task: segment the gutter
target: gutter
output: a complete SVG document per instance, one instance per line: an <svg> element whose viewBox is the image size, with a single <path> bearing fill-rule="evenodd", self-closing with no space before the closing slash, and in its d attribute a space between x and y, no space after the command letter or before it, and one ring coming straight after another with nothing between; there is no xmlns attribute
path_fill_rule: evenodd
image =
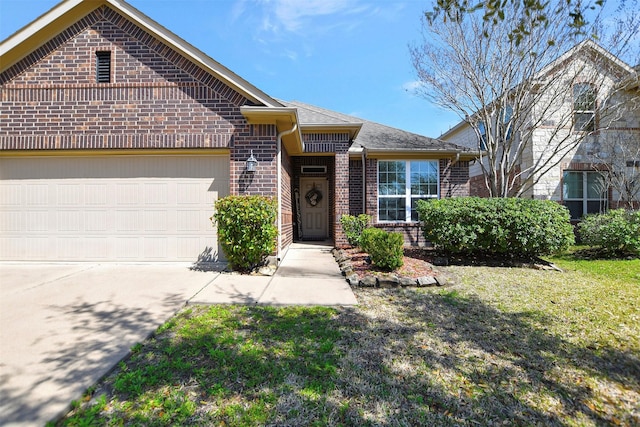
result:
<svg viewBox="0 0 640 427"><path fill-rule="evenodd" d="M281 168L282 162L282 138L296 131L298 127L296 122L291 129L280 132L277 136L276 144L277 152L276 156L277 160L277 206L278 204L277 223L278 232L277 241L277 248L276 257L278 264L281 260L282 242L282 176Z"/></svg>

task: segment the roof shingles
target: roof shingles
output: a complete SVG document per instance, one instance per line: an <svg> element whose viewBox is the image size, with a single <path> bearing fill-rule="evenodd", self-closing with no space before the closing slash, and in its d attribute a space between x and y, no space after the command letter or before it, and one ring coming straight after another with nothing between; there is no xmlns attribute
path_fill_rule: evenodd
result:
<svg viewBox="0 0 640 427"><path fill-rule="evenodd" d="M285 105L297 108L301 127L304 132L305 125L335 125L362 124L361 129L355 138L351 147L352 152L364 148L368 150L385 151L448 152L466 152L470 149L455 144L417 134L359 118L296 101L279 101Z"/></svg>

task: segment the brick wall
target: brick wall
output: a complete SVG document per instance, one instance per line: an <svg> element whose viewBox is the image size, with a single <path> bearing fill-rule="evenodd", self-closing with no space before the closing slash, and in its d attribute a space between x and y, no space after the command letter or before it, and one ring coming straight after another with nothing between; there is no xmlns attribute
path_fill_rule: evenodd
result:
<svg viewBox="0 0 640 427"><path fill-rule="evenodd" d="M282 215L281 219L282 227L282 246L286 247L293 242L293 230L294 226L293 213L293 166L292 159L283 147L282 154L282 166L281 170L282 178Z"/></svg>
<svg viewBox="0 0 640 427"><path fill-rule="evenodd" d="M231 194L246 193L275 195L275 126L248 126L239 108L249 102L244 96L108 7L103 6L68 28L0 75L0 98L3 104L0 119L0 150L129 149L218 148L231 150ZM111 51L111 83L95 83L95 51ZM251 177L244 175L245 163L252 147L260 162L258 172Z"/></svg>
<svg viewBox="0 0 640 427"><path fill-rule="evenodd" d="M470 192L469 171L469 161L460 161L453 163L447 159L440 159L439 163L440 175L440 197L442 198L468 196Z"/></svg>
<svg viewBox="0 0 640 427"><path fill-rule="evenodd" d="M349 186L349 162L348 147L345 143L343 149L336 153L335 160L335 202L334 237L334 243L336 247L345 247L348 243L346 236L343 231L340 222L341 215L349 214L349 203L350 199Z"/></svg>
<svg viewBox="0 0 640 427"><path fill-rule="evenodd" d="M349 214L354 216L362 213L363 209L363 193L362 164L362 160L349 160Z"/></svg>
<svg viewBox="0 0 640 427"><path fill-rule="evenodd" d="M483 175L476 175L478 176L471 177L469 183L470 188L469 195L475 197L489 197L489 191L486 185Z"/></svg>

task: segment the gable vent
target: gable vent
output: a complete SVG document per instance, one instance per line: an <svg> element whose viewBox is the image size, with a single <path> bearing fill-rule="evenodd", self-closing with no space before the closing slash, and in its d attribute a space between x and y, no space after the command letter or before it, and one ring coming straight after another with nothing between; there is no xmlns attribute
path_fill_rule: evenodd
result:
<svg viewBox="0 0 640 427"><path fill-rule="evenodd" d="M111 51L97 51L96 54L96 79L97 83L110 83L111 79Z"/></svg>

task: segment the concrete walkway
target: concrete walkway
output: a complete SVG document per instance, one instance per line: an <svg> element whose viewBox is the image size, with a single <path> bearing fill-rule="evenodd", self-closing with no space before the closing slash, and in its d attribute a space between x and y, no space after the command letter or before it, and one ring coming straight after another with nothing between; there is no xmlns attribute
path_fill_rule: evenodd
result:
<svg viewBox="0 0 640 427"><path fill-rule="evenodd" d="M305 244L293 244L285 255L275 276L250 276L216 272L193 271L185 264L45 263L0 263L0 426L43 426L48 421L65 413L72 400L80 398L83 392L126 356L133 345L144 340L157 328L185 305L227 303L293 305L351 305L357 302L330 253L331 247Z"/></svg>
<svg viewBox="0 0 640 427"><path fill-rule="evenodd" d="M319 243L293 243L289 248L282 260L274 276L250 276L235 274L220 274L195 296L188 300L188 304L235 304L298 305L312 305L345 306L357 304L356 298L341 272L331 253L332 247Z"/></svg>

